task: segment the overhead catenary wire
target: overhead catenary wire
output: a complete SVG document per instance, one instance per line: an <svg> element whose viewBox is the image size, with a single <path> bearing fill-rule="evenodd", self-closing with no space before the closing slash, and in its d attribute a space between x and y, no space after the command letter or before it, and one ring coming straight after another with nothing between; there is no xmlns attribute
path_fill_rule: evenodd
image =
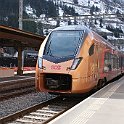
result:
<svg viewBox="0 0 124 124"><path fill-rule="evenodd" d="M49 20L49 21L54 19L55 20L62 20L67 18L71 19L72 18L77 18L77 19L79 18L82 19L80 18L85 19L98 19L103 18L103 19L107 18L112 19L119 19L124 18L124 14L119 14L119 16L116 14L96 14L90 15L91 14L87 15L83 15L73 16L69 15L63 16L52 17L48 17L34 18L25 18L21 20L26 21L32 21L41 20L46 19L44 20Z"/></svg>

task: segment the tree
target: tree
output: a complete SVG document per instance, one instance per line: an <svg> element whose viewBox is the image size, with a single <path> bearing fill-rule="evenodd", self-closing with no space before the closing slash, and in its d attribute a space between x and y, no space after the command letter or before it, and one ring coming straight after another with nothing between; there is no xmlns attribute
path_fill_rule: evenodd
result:
<svg viewBox="0 0 124 124"><path fill-rule="evenodd" d="M18 28L18 24L19 26L18 21L18 16L13 15L9 15L11 16L8 16L8 21L7 22L8 24L6 25L13 27Z"/></svg>
<svg viewBox="0 0 124 124"><path fill-rule="evenodd" d="M74 21L74 25L77 25L78 24L75 16Z"/></svg>
<svg viewBox="0 0 124 124"><path fill-rule="evenodd" d="M55 6L53 2L54 1L47 1L47 13L48 17L56 17L57 15L56 7Z"/></svg>
<svg viewBox="0 0 124 124"><path fill-rule="evenodd" d="M73 0L74 4L78 4L78 0Z"/></svg>
<svg viewBox="0 0 124 124"><path fill-rule="evenodd" d="M1 18L0 23L1 24L13 27L18 28L18 14L19 16L18 12L19 14L18 10L19 6L17 5L19 5L19 1L17 0L11 0L13 1L9 0L0 0L0 4L1 2L0 7L0 20Z"/></svg>
<svg viewBox="0 0 124 124"><path fill-rule="evenodd" d="M97 20L95 18L95 24L97 24Z"/></svg>
<svg viewBox="0 0 124 124"><path fill-rule="evenodd" d="M118 16L121 14L119 10L117 10L116 13L117 17Z"/></svg>
<svg viewBox="0 0 124 124"><path fill-rule="evenodd" d="M88 7L90 4L90 0L88 0Z"/></svg>
<svg viewBox="0 0 124 124"><path fill-rule="evenodd" d="M95 9L96 12L99 12L100 9L96 6Z"/></svg>
<svg viewBox="0 0 124 124"><path fill-rule="evenodd" d="M90 9L90 14L93 15L93 13L95 10L95 6L93 5Z"/></svg>
<svg viewBox="0 0 124 124"><path fill-rule="evenodd" d="M36 22L32 21L28 20L30 21L23 21L23 30L34 33L37 33L37 26ZM28 14L24 11L23 16L23 18L27 18L28 19L29 18Z"/></svg>
<svg viewBox="0 0 124 124"><path fill-rule="evenodd" d="M98 21L100 21L100 26L102 29L103 26L102 25L103 21L102 18Z"/></svg>
<svg viewBox="0 0 124 124"><path fill-rule="evenodd" d="M37 33L41 35L42 37L44 35L43 30L43 24L39 22L37 24Z"/></svg>
<svg viewBox="0 0 124 124"><path fill-rule="evenodd" d="M37 26L36 22L32 21L26 21L28 22L24 22L23 25L23 30L34 33L37 33Z"/></svg>
<svg viewBox="0 0 124 124"><path fill-rule="evenodd" d="M56 28L57 27L61 26L60 25L60 20L57 20Z"/></svg>
<svg viewBox="0 0 124 124"><path fill-rule="evenodd" d="M71 20L69 19L68 21L68 25L71 25Z"/></svg>

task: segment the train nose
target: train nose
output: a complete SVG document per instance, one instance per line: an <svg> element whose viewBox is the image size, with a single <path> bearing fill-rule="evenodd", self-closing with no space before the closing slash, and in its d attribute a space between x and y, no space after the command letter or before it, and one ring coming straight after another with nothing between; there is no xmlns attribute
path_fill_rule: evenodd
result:
<svg viewBox="0 0 124 124"><path fill-rule="evenodd" d="M48 73L50 74L45 74L45 80L43 81L45 81L44 85L45 83L45 88L51 90L61 90L66 91L64 90L68 91L66 90L71 90L72 80L72 76L68 74L54 74Z"/></svg>
<svg viewBox="0 0 124 124"><path fill-rule="evenodd" d="M69 73L71 64L69 65L64 64L60 63L62 64L53 64L50 66L50 70L54 73Z"/></svg>
<svg viewBox="0 0 124 124"><path fill-rule="evenodd" d="M48 73L63 73L68 74L70 70L73 60L68 61L59 63L55 63L44 60L43 62L43 66L44 68L43 72Z"/></svg>

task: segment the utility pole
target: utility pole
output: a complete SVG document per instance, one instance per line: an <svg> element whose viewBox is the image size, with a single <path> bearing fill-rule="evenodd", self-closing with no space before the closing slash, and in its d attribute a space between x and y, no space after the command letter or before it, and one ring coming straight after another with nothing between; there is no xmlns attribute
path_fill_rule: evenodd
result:
<svg viewBox="0 0 124 124"><path fill-rule="evenodd" d="M23 0L19 0L19 29L22 30L23 26L22 20L23 18Z"/></svg>
<svg viewBox="0 0 124 124"><path fill-rule="evenodd" d="M23 73L23 67L24 61L22 53L23 49L21 45L21 43L19 47L18 45L18 68L17 73L18 75L22 75ZM23 28L23 24L22 26L23 22L22 24L23 14L23 0L19 0L19 29L22 30Z"/></svg>

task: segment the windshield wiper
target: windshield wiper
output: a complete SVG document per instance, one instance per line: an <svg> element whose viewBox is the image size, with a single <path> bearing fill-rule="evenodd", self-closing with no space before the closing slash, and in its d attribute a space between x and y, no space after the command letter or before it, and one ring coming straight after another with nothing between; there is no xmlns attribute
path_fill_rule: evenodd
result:
<svg viewBox="0 0 124 124"><path fill-rule="evenodd" d="M49 42L48 48L47 46L45 54L48 55L53 56L50 48L51 44L51 39Z"/></svg>
<svg viewBox="0 0 124 124"><path fill-rule="evenodd" d="M83 39L83 33L78 34L80 35L76 48L74 52L74 55L77 53L80 46Z"/></svg>

